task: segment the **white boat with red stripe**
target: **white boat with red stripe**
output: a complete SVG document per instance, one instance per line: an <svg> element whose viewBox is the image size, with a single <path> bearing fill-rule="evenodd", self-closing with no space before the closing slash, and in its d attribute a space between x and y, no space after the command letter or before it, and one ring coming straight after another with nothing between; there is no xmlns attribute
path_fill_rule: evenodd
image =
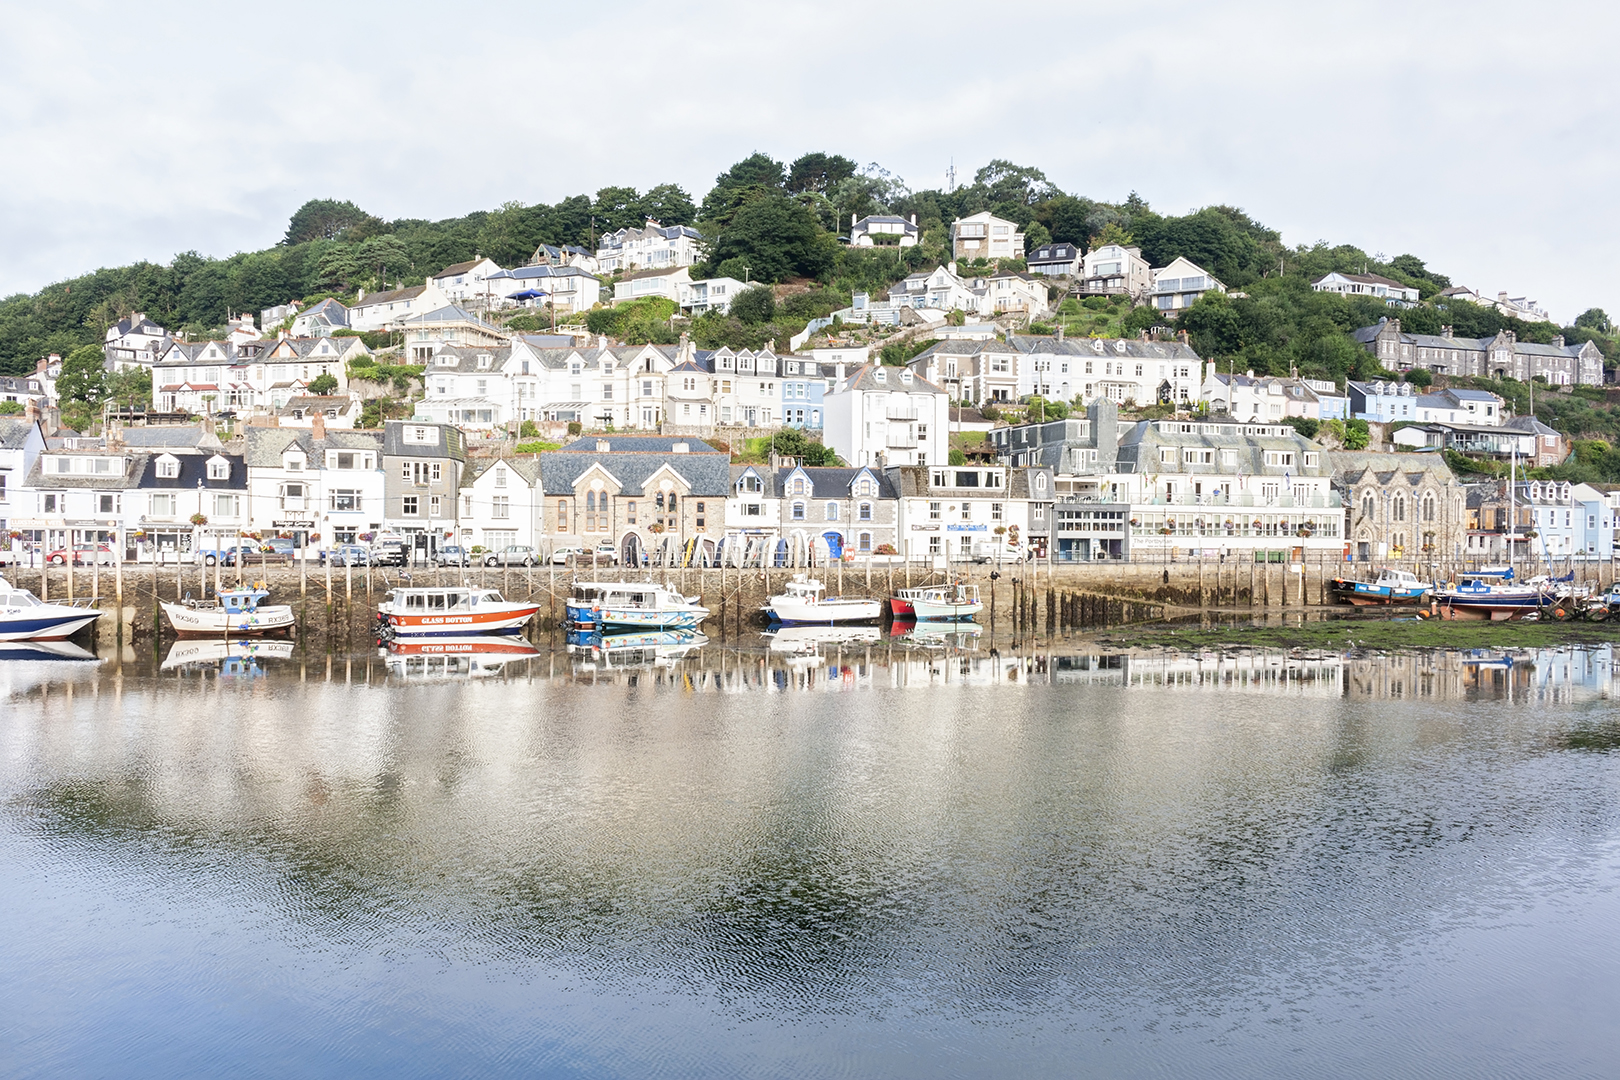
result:
<svg viewBox="0 0 1620 1080"><path fill-rule="evenodd" d="M378 608L379 628L384 636L394 638L443 638L487 634L518 634L539 609L539 604L507 602L498 590L466 586L424 587L401 586L390 590Z"/></svg>

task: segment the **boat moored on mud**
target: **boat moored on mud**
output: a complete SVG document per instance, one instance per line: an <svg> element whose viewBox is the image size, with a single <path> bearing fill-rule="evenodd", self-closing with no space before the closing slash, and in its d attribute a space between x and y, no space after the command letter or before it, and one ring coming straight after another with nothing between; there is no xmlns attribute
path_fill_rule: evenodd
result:
<svg viewBox="0 0 1620 1080"><path fill-rule="evenodd" d="M1419 604L1434 588L1433 583L1421 581L1413 572L1388 568L1379 570L1374 581L1365 582L1347 578L1334 578L1330 584L1336 599L1357 606Z"/></svg>

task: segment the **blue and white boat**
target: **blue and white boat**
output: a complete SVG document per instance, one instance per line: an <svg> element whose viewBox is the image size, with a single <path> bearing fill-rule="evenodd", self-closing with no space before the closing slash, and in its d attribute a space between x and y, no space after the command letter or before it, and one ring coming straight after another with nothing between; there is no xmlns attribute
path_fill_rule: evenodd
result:
<svg viewBox="0 0 1620 1080"><path fill-rule="evenodd" d="M606 631L612 629L645 630L694 629L711 613L699 603L700 597L687 597L665 585L648 582L576 582L566 603L567 620L577 629Z"/></svg>
<svg viewBox="0 0 1620 1080"><path fill-rule="evenodd" d="M699 631L688 629L648 630L604 633L595 630L571 629L565 634L570 653L609 668L618 668L668 665L685 659L689 653L707 644L708 638Z"/></svg>
<svg viewBox="0 0 1620 1080"><path fill-rule="evenodd" d="M1332 581L1332 590L1339 599L1358 606L1417 604L1434 588L1433 583L1422 581L1409 571L1394 569L1381 569L1373 582L1365 582L1344 578L1337 578Z"/></svg>
<svg viewBox="0 0 1620 1080"><path fill-rule="evenodd" d="M1511 566L1461 574L1456 582L1436 587L1434 597L1442 618L1502 621L1519 619L1555 602L1558 597L1557 587L1548 581L1516 582Z"/></svg>
<svg viewBox="0 0 1620 1080"><path fill-rule="evenodd" d="M102 614L83 600L60 603L40 600L28 590L13 585L0 576L0 641L55 641L64 640L94 622Z"/></svg>
<svg viewBox="0 0 1620 1080"><path fill-rule="evenodd" d="M263 603L270 595L266 588L256 586L234 589L221 589L215 598L202 600L187 599L177 603L164 602L161 606L173 630L181 637L210 636L256 636L287 631L294 625L295 617L291 605L271 605Z"/></svg>

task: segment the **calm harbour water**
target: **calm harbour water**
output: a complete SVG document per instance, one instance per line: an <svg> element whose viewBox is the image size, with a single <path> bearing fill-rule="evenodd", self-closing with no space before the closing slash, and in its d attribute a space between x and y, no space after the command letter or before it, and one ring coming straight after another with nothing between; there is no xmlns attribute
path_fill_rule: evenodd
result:
<svg viewBox="0 0 1620 1080"><path fill-rule="evenodd" d="M1501 657L1257 653L1107 657L1055 646L1040 653L756 639L737 647L601 655L546 642L535 655L444 675L430 658L255 656L0 661L0 1074L19 1077L334 1076L1610 1076L1620 1040L1620 731L1609 649L1544 651Z"/></svg>

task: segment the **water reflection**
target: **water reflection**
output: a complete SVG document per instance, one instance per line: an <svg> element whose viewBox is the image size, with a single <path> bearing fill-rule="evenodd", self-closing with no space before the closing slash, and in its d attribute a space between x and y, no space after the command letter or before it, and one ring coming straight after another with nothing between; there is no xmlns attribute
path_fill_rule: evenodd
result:
<svg viewBox="0 0 1620 1080"><path fill-rule="evenodd" d="M1620 828L1611 649L1586 647L1488 654L1227 650L1118 653L1075 645L1020 651L948 626L923 638L812 628L722 646L700 636L425 641L341 657L259 647L8 665L0 723L0 896L12 930L0 943L0 999L27 1002L24 1073L174 1075L174 1045L200 1039L213 1071L242 1071L269 1042L281 1074L530 1075L575 1067L581 1074L960 1075L1410 1075L1445 1060L1451 1073L1593 1074L1619 1030L1605 1012L1615 947L1610 897ZM200 1032L176 1019L224 986L252 988ZM120 1048L117 1061L85 1060L101 1044Z"/></svg>

